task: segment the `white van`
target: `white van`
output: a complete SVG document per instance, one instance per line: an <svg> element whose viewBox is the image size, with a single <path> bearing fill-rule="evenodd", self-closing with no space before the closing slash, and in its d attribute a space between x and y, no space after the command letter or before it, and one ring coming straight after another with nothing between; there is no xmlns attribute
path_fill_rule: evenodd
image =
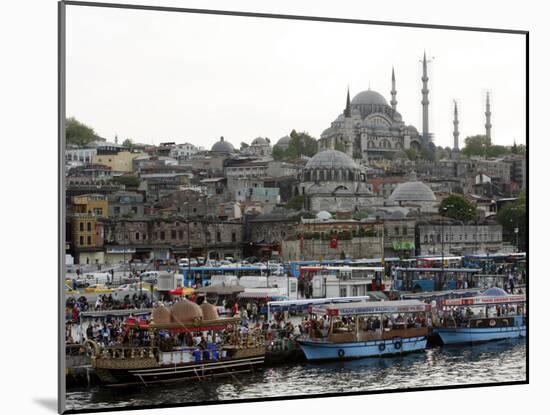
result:
<svg viewBox="0 0 550 415"><path fill-rule="evenodd" d="M150 283L155 284L157 284L159 276L161 272L159 271L149 271L142 273L140 276L141 281Z"/></svg>

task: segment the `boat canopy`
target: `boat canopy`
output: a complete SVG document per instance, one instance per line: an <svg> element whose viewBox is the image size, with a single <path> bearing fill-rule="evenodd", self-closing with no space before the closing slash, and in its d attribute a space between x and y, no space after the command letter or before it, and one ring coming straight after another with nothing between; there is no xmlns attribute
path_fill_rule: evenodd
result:
<svg viewBox="0 0 550 415"><path fill-rule="evenodd" d="M310 307L310 312L319 315L341 316L354 315L375 314L396 313L419 312L431 311L431 306L423 302L416 300L402 300L400 301L365 301L349 304L331 304L315 306Z"/></svg>
<svg viewBox="0 0 550 415"><path fill-rule="evenodd" d="M479 273L483 270L479 268L432 268L426 267L428 268L412 267L408 268L402 267L396 267L394 270L404 272L450 272L473 273Z"/></svg>
<svg viewBox="0 0 550 415"><path fill-rule="evenodd" d="M522 303L526 301L526 295L509 295L507 296L479 296L475 297L451 299L443 300L442 305L447 306L468 306L491 305L495 304L516 303Z"/></svg>

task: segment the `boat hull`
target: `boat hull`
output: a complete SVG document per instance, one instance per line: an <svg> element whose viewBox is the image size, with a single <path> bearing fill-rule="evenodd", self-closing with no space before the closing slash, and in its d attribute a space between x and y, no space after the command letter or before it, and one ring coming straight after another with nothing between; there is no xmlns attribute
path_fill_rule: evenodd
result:
<svg viewBox="0 0 550 415"><path fill-rule="evenodd" d="M230 376L240 373L249 372L263 366L265 358L263 353L262 355L250 356L239 358L223 360L208 360L197 362L181 364L163 365L147 368L95 368L96 372L101 381L108 384L131 384L138 383L147 385L152 383L169 382L185 380L202 380L213 377Z"/></svg>
<svg viewBox="0 0 550 415"><path fill-rule="evenodd" d="M511 327L481 328L438 328L436 330L443 344L455 344L474 343L513 338L526 337L526 326L513 326Z"/></svg>
<svg viewBox="0 0 550 415"><path fill-rule="evenodd" d="M416 337L358 342L336 343L324 341L320 341L300 340L298 341L308 361L333 360L354 359L368 357L374 357L399 354L425 350L427 342L427 336L418 336Z"/></svg>

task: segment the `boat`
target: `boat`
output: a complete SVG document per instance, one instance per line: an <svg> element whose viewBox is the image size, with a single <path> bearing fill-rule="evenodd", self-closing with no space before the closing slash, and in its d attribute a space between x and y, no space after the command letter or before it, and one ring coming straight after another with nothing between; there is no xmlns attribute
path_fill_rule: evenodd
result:
<svg viewBox="0 0 550 415"><path fill-rule="evenodd" d="M260 330L246 329L240 326L240 317L218 318L215 306L205 302L200 306L188 300L182 300L172 306L171 310L163 306L153 309L153 321L130 319L126 321L127 337L128 341L123 344L111 346L101 345L89 339L84 344L91 354L91 364L102 383L110 384L132 384L139 383L144 385L190 379L199 380L222 376L234 376L240 373L249 372L263 366L265 357L265 339Z"/></svg>
<svg viewBox="0 0 550 415"><path fill-rule="evenodd" d="M526 298L525 294L517 295L512 295L498 287L493 287L474 297L459 298L442 300L438 311L439 317L434 319L434 330L439 336L443 344L454 344L475 343L495 340L526 337Z"/></svg>
<svg viewBox="0 0 550 415"><path fill-rule="evenodd" d="M429 331L428 320L431 305L417 300L407 300L405 301L364 301L352 303L326 304L310 307L311 318L307 334L300 336L298 342L308 361L343 359L350 359L397 354L425 350Z"/></svg>

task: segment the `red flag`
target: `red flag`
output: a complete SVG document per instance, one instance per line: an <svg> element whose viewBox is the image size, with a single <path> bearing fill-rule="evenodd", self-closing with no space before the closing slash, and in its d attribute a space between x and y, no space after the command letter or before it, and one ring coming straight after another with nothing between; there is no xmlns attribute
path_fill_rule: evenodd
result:
<svg viewBox="0 0 550 415"><path fill-rule="evenodd" d="M330 248L332 248L334 249L338 247L338 241L337 236L335 236L331 238L330 244Z"/></svg>

